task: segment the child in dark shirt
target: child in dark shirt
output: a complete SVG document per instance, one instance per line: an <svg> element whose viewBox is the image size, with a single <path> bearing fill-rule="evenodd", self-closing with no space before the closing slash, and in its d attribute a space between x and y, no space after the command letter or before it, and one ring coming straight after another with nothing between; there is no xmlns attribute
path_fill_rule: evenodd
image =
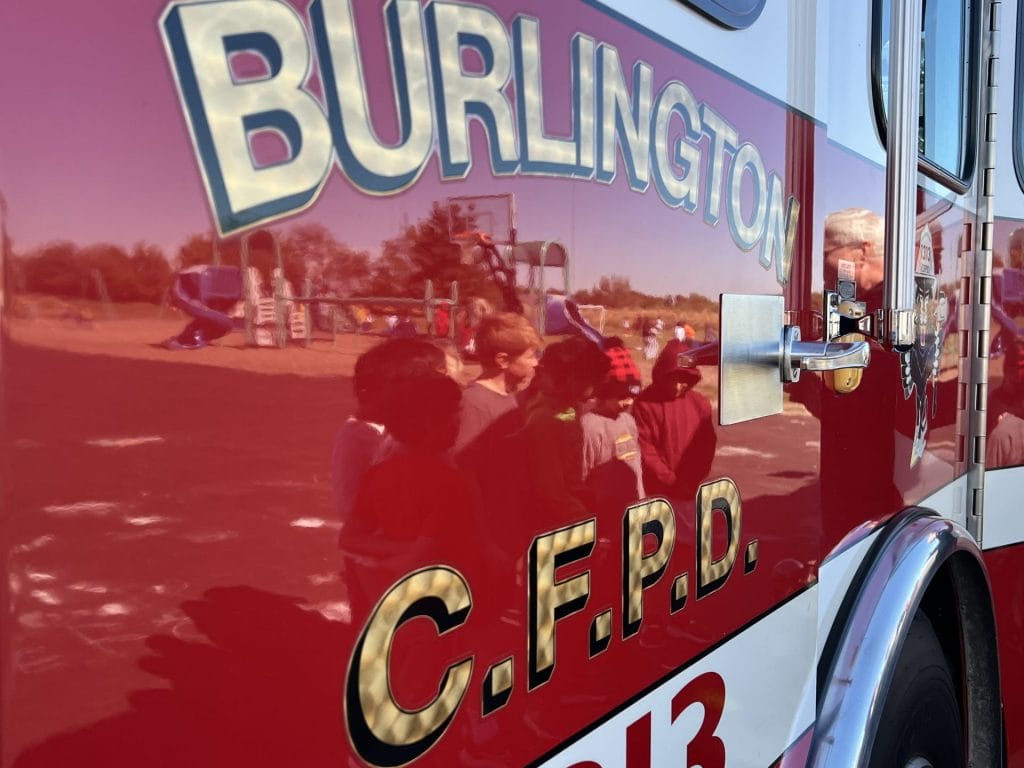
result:
<svg viewBox="0 0 1024 768"><path fill-rule="evenodd" d="M405 339L388 341L370 349L357 359L353 379L353 386L357 404L356 413L345 421L336 434L332 447L331 470L332 502L337 515L344 526L349 514L365 472L385 455L388 443L384 422L387 407L384 399L389 386L397 382L429 371L445 371L445 356L443 351L426 341Z"/></svg>
<svg viewBox="0 0 1024 768"><path fill-rule="evenodd" d="M582 338L574 337L552 345L546 349L532 387L527 394L526 417L523 439L528 475L525 480L532 500L525 512L537 516L538 525L550 527L585 518L589 513L589 496L583 482L583 432L579 420L581 408L605 378L611 365L608 357L593 343Z"/></svg>
<svg viewBox="0 0 1024 768"><path fill-rule="evenodd" d="M350 534L362 542L352 542L351 548L377 552L381 558L389 557L397 548L404 557L412 547L433 546L429 539L443 532L445 525L455 520L464 526L472 516L475 496L470 479L450 461L448 452L454 442L458 427L458 411L461 395L460 387L443 373L428 372L390 385L384 395L386 406L382 419L395 443L388 456L366 471L353 507Z"/></svg>
<svg viewBox="0 0 1024 768"><path fill-rule="evenodd" d="M706 398L693 389L702 377L699 370L686 364L687 345L674 339L666 344L653 369L652 384L643 390L633 407L633 415L637 423L641 454L644 488L650 495L665 495L678 499L693 499L697 488L707 475L714 457L717 438L712 423L711 405Z"/></svg>

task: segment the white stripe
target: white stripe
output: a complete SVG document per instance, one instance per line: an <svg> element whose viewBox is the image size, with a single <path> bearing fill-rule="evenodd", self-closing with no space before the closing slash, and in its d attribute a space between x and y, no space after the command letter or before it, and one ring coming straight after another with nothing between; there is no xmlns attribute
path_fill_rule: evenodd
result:
<svg viewBox="0 0 1024 768"><path fill-rule="evenodd" d="M914 503L919 506L925 507L934 511L941 516L952 520L965 528L967 524L966 515L967 475L961 475L923 499ZM908 499L913 497L908 494Z"/></svg>
<svg viewBox="0 0 1024 768"><path fill-rule="evenodd" d="M812 724L815 716L814 698L815 682L814 641L818 597L816 586L788 602L636 702L543 764L543 768L564 768L580 761L592 761L605 768L626 768L626 729L645 715L651 713L652 768L664 768L681 765L680 757L702 724L704 713L701 706L689 706L673 724L671 718L672 700L689 682L708 672L718 673L725 682L725 708L715 734L724 744L729 768L764 767L774 760Z"/></svg>
<svg viewBox="0 0 1024 768"><path fill-rule="evenodd" d="M818 621L817 643L815 658L820 659L824 644L857 571L878 533L876 529L824 563L819 570Z"/></svg>
<svg viewBox="0 0 1024 768"><path fill-rule="evenodd" d="M985 474L984 510L982 540L983 550L1024 542L1024 510L1021 503L1024 486L1024 467L1014 467L994 470L987 470Z"/></svg>

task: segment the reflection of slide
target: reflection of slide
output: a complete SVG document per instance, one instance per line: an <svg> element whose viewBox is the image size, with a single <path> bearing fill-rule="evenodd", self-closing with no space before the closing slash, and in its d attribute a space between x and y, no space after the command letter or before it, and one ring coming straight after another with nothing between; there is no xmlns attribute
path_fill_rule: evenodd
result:
<svg viewBox="0 0 1024 768"><path fill-rule="evenodd" d="M241 271L238 267L199 265L182 270L176 274L171 296L175 305L194 318L179 335L165 341L163 345L170 349L198 349L233 330L244 327L244 319L232 317L230 313L242 298L243 284Z"/></svg>
<svg viewBox="0 0 1024 768"><path fill-rule="evenodd" d="M577 332L603 349L605 342L605 337L582 317L578 305L566 296L547 294L545 298L545 329L548 334L565 334Z"/></svg>

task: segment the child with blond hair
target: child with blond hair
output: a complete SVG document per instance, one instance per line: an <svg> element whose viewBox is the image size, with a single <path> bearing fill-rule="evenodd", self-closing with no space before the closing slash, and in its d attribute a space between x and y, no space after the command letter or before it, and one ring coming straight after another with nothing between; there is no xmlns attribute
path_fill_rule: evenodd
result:
<svg viewBox="0 0 1024 768"><path fill-rule="evenodd" d="M495 313L482 318L476 334L476 350L482 369L480 375L464 390L460 413L460 426L454 449L456 461L470 468L486 456L490 444L520 427L516 394L528 385L538 364L537 354L542 342L539 335L526 318L515 313Z"/></svg>

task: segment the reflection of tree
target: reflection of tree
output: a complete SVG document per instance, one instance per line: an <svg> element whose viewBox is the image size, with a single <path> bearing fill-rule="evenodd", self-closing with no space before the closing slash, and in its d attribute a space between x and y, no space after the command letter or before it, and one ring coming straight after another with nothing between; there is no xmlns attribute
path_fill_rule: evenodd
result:
<svg viewBox="0 0 1024 768"><path fill-rule="evenodd" d="M601 276L593 288L576 291L573 297L581 304L600 304L609 308L682 309L692 312L717 312L717 304L707 297L697 293L656 296L644 293L633 288L628 277L620 275Z"/></svg>
<svg viewBox="0 0 1024 768"><path fill-rule="evenodd" d="M322 224L309 222L296 225L279 236L281 259L285 277L299 288L307 277L313 279L319 290L346 295L357 294L365 290L369 275L369 254L357 251L340 242ZM199 264L218 263L236 267L241 264L241 238L218 241L215 255L212 237L208 234L194 235L179 249L177 263L178 268ZM274 242L268 231L258 231L249 236L249 263L265 273L277 266Z"/></svg>
<svg viewBox="0 0 1024 768"><path fill-rule="evenodd" d="M101 299L101 290L105 289L112 301L136 301L159 302L171 276L171 269L159 248L140 242L128 252L118 246L107 244L96 244L81 248L69 242L61 241L42 246L18 261L22 287L29 292L50 294L70 298Z"/></svg>
<svg viewBox="0 0 1024 768"><path fill-rule="evenodd" d="M431 279L440 290L457 280L462 296L478 296L493 301L500 301L500 292L482 263L463 264L459 247L450 241L448 207L435 202L428 216L382 243L381 254L376 259L337 240L324 225L313 222L299 223L277 234L284 275L299 291L307 277L313 280L316 292L350 296L423 296L424 282ZM212 233L191 234L170 261L158 247L141 242L128 250L108 243L81 245L68 241L54 241L8 261L7 267L14 290L54 295L72 299L103 299L160 303L172 281L174 269L217 263L227 266L241 266L242 237L214 241ZM248 236L249 263L266 275L278 264L274 239L269 230L257 230ZM461 230L473 229L473 221L456 210L454 225Z"/></svg>
<svg viewBox="0 0 1024 768"><path fill-rule="evenodd" d="M323 289L344 295L361 293L366 289L370 275L369 256L366 252L356 251L337 241L324 226L316 223L307 223L296 226L285 235L282 245L286 258L297 261L305 266L306 274L322 285Z"/></svg>
<svg viewBox="0 0 1024 768"><path fill-rule="evenodd" d="M461 295L482 297L496 303L501 300L500 291L490 278L486 267L479 263L462 264L460 248L451 242L449 224L449 209L435 201L428 216L414 225L408 226L402 234L383 243L381 257L375 262L370 283L370 295L383 295L422 296L424 282L429 279L442 287L453 281L458 281ZM454 215L453 228L461 232L473 229L473 222L456 209Z"/></svg>

